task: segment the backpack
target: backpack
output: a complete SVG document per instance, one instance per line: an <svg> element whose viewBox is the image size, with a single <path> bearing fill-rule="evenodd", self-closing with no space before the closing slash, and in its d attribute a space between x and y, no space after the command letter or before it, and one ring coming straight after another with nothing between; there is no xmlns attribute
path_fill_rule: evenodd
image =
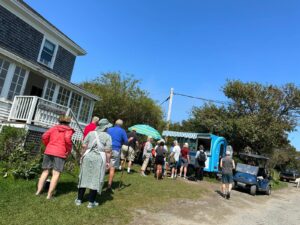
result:
<svg viewBox="0 0 300 225"><path fill-rule="evenodd" d="M206 160L206 156L204 151L200 151L200 153L197 159L199 164L201 164L205 162Z"/></svg>

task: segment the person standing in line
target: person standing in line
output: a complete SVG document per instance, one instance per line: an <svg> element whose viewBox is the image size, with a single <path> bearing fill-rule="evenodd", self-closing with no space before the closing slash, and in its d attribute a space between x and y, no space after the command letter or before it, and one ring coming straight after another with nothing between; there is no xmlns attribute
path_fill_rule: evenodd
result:
<svg viewBox="0 0 300 225"><path fill-rule="evenodd" d="M203 145L200 145L195 157L195 176L196 180L203 180L204 169L205 167L205 163L207 159L207 156L204 150L204 149Z"/></svg>
<svg viewBox="0 0 300 225"><path fill-rule="evenodd" d="M174 166L172 168L171 174L171 178L174 178L174 180L177 176L177 170L179 163L179 159L181 151L181 149L179 145L177 140L176 140L172 143L174 143L173 152L171 154L173 158L174 156Z"/></svg>
<svg viewBox="0 0 300 225"><path fill-rule="evenodd" d="M180 177L182 177L182 172L184 172L184 179L186 179L187 169L188 165L190 162L189 150L189 146L186 142L181 150L181 162L180 173Z"/></svg>
<svg viewBox="0 0 300 225"><path fill-rule="evenodd" d="M112 139L112 153L110 161L110 166L108 184L107 191L109 192L113 192L112 188L112 184L116 168L119 168L120 164L120 154L121 148L123 144L128 144L128 142L127 135L125 131L122 127L124 122L120 119L119 119L115 122L115 126L108 129L107 132L111 137Z"/></svg>
<svg viewBox="0 0 300 225"><path fill-rule="evenodd" d="M143 156L144 160L141 168L141 174L142 176L146 176L145 171L148 165L149 161L150 159L151 161L152 155L152 151L153 147L152 143L153 139L151 136L148 136L147 141L145 144L143 152Z"/></svg>
<svg viewBox="0 0 300 225"><path fill-rule="evenodd" d="M164 146L165 146L164 141L160 141L160 142L156 149L155 150L155 158L156 172L156 176L157 180L160 179L162 179L163 172L162 167L164 165L165 159L166 150Z"/></svg>
<svg viewBox="0 0 300 225"><path fill-rule="evenodd" d="M231 155L230 151L226 151L226 155L221 161L220 166L222 170L222 192L223 196L227 199L230 199L231 189L232 191L233 175L233 169L235 169L235 163L231 156Z"/></svg>
<svg viewBox="0 0 300 225"><path fill-rule="evenodd" d="M134 161L135 157L135 151L138 145L138 139L136 133L136 129L134 128L133 127L132 131L127 134L128 141L128 145L122 145L121 156L121 167L125 161L125 160L129 160L128 161L127 173L130 174L131 170L132 162Z"/></svg>
<svg viewBox="0 0 300 225"><path fill-rule="evenodd" d="M104 183L105 171L109 168L111 151L112 141L111 136L105 131L112 126L107 119L101 119L98 126L95 131L89 132L89 133L84 140L83 145L83 150L81 154L82 155L78 186L78 196L74 203L79 207L82 203L83 199L86 188L90 189L89 197L89 201L88 208L94 208L100 204L95 201L97 193L101 194L102 188Z"/></svg>
<svg viewBox="0 0 300 225"><path fill-rule="evenodd" d="M99 117L94 116L92 119L91 123L86 126L83 133L83 139L87 136L89 132L94 131L97 127L97 125L99 121Z"/></svg>
<svg viewBox="0 0 300 225"><path fill-rule="evenodd" d="M36 195L40 195L51 170L52 170L52 176L48 192L47 199L51 199L54 191L57 185L60 175L63 170L66 159L71 152L72 148L72 142L71 138L75 131L68 125L71 123L71 117L65 116L59 116L59 125L56 125L49 129L44 133L42 137L42 141L46 148L44 154L42 166L43 171L40 177L37 190Z"/></svg>

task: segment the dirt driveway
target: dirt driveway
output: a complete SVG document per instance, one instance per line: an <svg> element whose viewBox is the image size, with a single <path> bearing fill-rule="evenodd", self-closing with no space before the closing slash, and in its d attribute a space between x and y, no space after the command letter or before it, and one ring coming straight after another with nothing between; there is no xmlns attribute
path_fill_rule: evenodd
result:
<svg viewBox="0 0 300 225"><path fill-rule="evenodd" d="M297 190L293 184L290 184L288 188L279 191L273 192L271 196L260 195L252 196L245 192L233 191L231 200L226 200L217 193L220 185L204 182L199 184L199 188L204 188L209 190L204 198L200 200L178 200L158 208L149 210L144 209L136 210L135 214L135 218L131 225L138 225L143 224L148 225L159 225L163 224L178 225L192 225L196 224L215 225L219 224L238 225L244 224L249 225L300 225L300 189ZM182 183L187 181L178 181Z"/></svg>

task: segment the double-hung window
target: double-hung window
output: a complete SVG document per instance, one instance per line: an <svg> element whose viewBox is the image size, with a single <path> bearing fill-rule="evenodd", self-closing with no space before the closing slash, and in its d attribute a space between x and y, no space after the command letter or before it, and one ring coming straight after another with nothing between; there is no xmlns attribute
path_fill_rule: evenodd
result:
<svg viewBox="0 0 300 225"><path fill-rule="evenodd" d="M42 45L41 50L38 61L43 64L51 68L53 67L55 59L55 57L57 49L57 45L56 45L47 39L45 39Z"/></svg>
<svg viewBox="0 0 300 225"><path fill-rule="evenodd" d="M0 58L0 93L1 95L2 91L5 81L8 71L10 63L9 62L4 60Z"/></svg>
<svg viewBox="0 0 300 225"><path fill-rule="evenodd" d="M68 106L69 97L70 95L70 91L61 86L59 90L59 92L57 98L57 103L64 106Z"/></svg>
<svg viewBox="0 0 300 225"><path fill-rule="evenodd" d="M85 98L83 98L81 109L81 111L79 115L79 121L87 123L90 121L88 121L89 119L90 109L91 105L91 101Z"/></svg>
<svg viewBox="0 0 300 225"><path fill-rule="evenodd" d="M14 96L19 95L20 95L24 79L25 79L26 74L26 70L18 66L16 66L12 80L8 94L8 97L6 97L10 100L13 100Z"/></svg>
<svg viewBox="0 0 300 225"><path fill-rule="evenodd" d="M81 99L81 96L73 92L72 95L71 100L70 107L75 115L76 117L77 118L79 111Z"/></svg>
<svg viewBox="0 0 300 225"><path fill-rule="evenodd" d="M49 80L47 86L46 90L44 99L45 98L47 100L52 101L53 99L54 94L56 86L56 84L54 82L50 81Z"/></svg>

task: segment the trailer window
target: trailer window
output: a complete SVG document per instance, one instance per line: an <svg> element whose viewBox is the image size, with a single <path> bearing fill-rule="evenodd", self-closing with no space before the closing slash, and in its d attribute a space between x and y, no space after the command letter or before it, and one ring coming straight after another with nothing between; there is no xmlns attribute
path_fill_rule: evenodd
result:
<svg viewBox="0 0 300 225"><path fill-rule="evenodd" d="M198 141L198 150L201 144L204 148L204 151L210 154L211 146L211 139L209 138L199 138Z"/></svg>

